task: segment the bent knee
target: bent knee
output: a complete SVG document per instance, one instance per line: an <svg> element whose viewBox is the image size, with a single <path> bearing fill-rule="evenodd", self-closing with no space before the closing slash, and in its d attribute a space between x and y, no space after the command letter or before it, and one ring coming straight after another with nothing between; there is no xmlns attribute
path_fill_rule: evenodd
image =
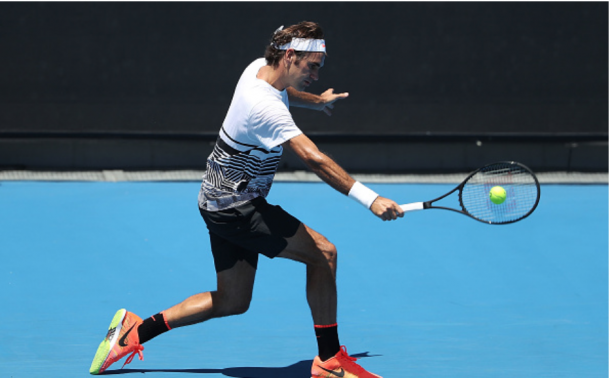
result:
<svg viewBox="0 0 610 378"><path fill-rule="evenodd" d="M251 301L251 296L238 299L232 296L224 295L226 296L220 295L216 298L216 303L214 303L214 310L216 316L221 317L244 314L249 309Z"/></svg>
<svg viewBox="0 0 610 378"><path fill-rule="evenodd" d="M243 314L247 312L250 306L250 302L245 302L247 303L242 303L236 304L229 308L228 311L227 315L238 315Z"/></svg>
<svg viewBox="0 0 610 378"><path fill-rule="evenodd" d="M216 316L223 317L235 315L240 315L245 313L248 311L250 304L249 302L245 303L234 303L226 304L216 309Z"/></svg>
<svg viewBox="0 0 610 378"><path fill-rule="evenodd" d="M337 262L337 249L335 245L326 239L318 241L317 246L323 257L320 262L327 264L332 267L331 268L335 269Z"/></svg>

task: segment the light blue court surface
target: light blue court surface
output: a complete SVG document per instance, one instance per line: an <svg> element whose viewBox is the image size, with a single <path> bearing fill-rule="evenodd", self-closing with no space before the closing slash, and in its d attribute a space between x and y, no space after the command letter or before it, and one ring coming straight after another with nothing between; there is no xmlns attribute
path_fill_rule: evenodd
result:
<svg viewBox="0 0 610 378"><path fill-rule="evenodd" d="M354 202L323 184L276 183L269 198L336 243L339 250L339 328L341 341L365 368L386 378L421 377L477 378L608 377L608 186L543 185L540 206L532 216L514 225L489 226L452 212L434 210L412 213L397 222L382 222ZM116 310L124 307L146 318L198 292L215 289L215 277L206 228L197 210L198 183L71 183L1 182L0 191L0 378L87 377L91 360ZM252 306L247 314L170 331L145 345L144 361L135 360L123 370L115 363L111 372L128 376L175 377L307 378L317 348L305 295L305 268L294 261L261 259ZM371 188L402 203L433 199L454 185L378 184Z"/></svg>

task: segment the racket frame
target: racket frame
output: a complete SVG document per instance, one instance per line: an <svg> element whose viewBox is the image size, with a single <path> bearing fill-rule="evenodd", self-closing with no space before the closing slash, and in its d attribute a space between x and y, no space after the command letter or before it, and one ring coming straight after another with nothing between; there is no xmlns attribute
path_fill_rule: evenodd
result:
<svg viewBox="0 0 610 378"><path fill-rule="evenodd" d="M472 172L458 185L454 189L435 199L429 201L412 203L403 205L400 207L405 211L410 211L430 209L440 209L452 211L466 215L480 222L487 224L500 225L514 223L527 217L537 208L540 198L540 184L535 174L526 166L520 163L513 161L501 161L489 164L488 164ZM498 164L503 164L516 165L528 172L533 177L537 191L536 201L530 210L525 215L513 220L501 222L493 222L480 219L474 216L467 211L463 203L462 196L462 191L467 182L476 174L482 171L486 168ZM461 210L454 208L439 206L433 206L432 204L450 195L459 189L458 197Z"/></svg>

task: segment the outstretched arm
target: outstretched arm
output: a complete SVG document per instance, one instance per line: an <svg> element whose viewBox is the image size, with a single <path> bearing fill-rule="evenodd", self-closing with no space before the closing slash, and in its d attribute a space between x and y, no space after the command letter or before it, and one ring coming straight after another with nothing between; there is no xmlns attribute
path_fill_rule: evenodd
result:
<svg viewBox="0 0 610 378"><path fill-rule="evenodd" d="M359 187L367 189L361 184L357 182L342 168L332 159L320 151L314 143L305 135L302 134L284 143L284 146L289 146L305 164L325 182L338 191L346 195L353 196L353 189ZM376 196L369 208L374 214L383 220L394 220L398 217L402 217L405 214L397 203L389 199L380 196Z"/></svg>
<svg viewBox="0 0 610 378"><path fill-rule="evenodd" d="M348 92L335 94L332 88L324 92L320 95L316 95L308 92L299 91L291 87L287 87L287 91L291 107L292 106L306 108L320 111L324 111L328 116L332 115L330 110L334 108L334 102L340 99L346 98L349 96Z"/></svg>

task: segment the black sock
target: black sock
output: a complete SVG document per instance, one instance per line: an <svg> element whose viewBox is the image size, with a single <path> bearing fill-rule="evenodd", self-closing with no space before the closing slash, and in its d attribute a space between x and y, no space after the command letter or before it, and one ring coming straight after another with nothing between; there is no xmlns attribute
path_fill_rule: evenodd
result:
<svg viewBox="0 0 610 378"><path fill-rule="evenodd" d="M163 313L159 313L148 318L144 320L142 324L138 328L138 333L140 341L140 345L161 334L170 330L171 329L165 320Z"/></svg>
<svg viewBox="0 0 610 378"><path fill-rule="evenodd" d="M336 323L332 325L324 326L319 326L317 325L314 327L318 345L319 353L318 355L322 361L325 361L336 355L340 349L340 345L338 337L338 328Z"/></svg>

